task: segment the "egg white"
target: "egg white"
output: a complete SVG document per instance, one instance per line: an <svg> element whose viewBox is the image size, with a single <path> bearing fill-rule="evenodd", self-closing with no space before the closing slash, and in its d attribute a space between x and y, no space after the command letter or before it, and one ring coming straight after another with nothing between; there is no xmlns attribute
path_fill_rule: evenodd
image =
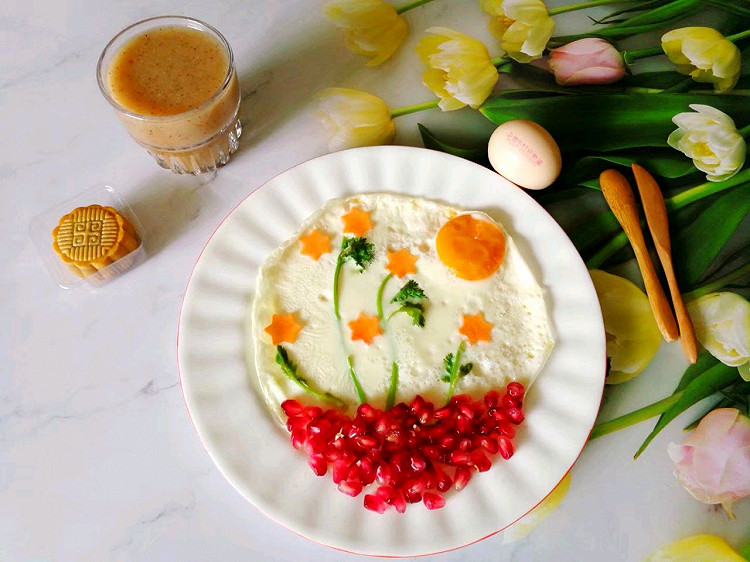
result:
<svg viewBox="0 0 750 562"><path fill-rule="evenodd" d="M444 223L463 211L451 206L419 198L377 193L331 200L304 222L296 233L268 257L260 269L252 311L252 331L257 376L265 399L274 410L288 397L310 402L301 389L284 376L276 362L276 349L264 328L270 324L273 314L293 313L303 326L294 344L283 343L299 372L312 387L338 396L353 405L358 401L347 367L347 356L352 356L356 372L370 404L384 406L393 361L399 363L398 401L408 401L418 394L438 404L444 401L448 385L439 379L444 373L443 358L456 350L463 337L459 333L463 315L482 312L486 321L492 323L491 341L466 346L462 362L473 362L473 371L458 382L456 393L468 393L478 397L491 388L499 388L515 379L528 387L540 372L554 344L544 293L507 232L504 262L492 276L478 282L458 278L438 259L434 238ZM362 313L377 315L376 295L381 282L386 275L387 252L407 248L417 258L415 274L392 278L383 293L384 317L398 307L389 301L408 279L415 279L429 298L425 305L425 327L415 326L406 314L395 314L371 345L351 340L348 324ZM364 236L374 245L375 258L362 273L350 261L344 265L340 282L340 323L333 315L333 273L343 237L341 217L354 207L370 212L373 228ZM331 236L331 251L316 261L301 253L299 237L315 229ZM477 217L491 220L485 213L471 213Z"/></svg>

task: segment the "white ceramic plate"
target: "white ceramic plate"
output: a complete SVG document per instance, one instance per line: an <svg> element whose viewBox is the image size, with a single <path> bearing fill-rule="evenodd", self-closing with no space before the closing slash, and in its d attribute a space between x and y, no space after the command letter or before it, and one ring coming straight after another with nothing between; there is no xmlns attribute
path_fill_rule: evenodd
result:
<svg viewBox="0 0 750 562"><path fill-rule="evenodd" d="M250 195L225 219L208 242L195 267L183 304L178 334L178 357L182 387L190 415L207 451L227 480L262 512L294 532L319 543L347 551L373 555L408 556L435 553L464 546L502 530L531 510L557 485L578 458L596 418L605 379L605 337L599 306L589 275L576 250L557 223L523 191L490 170L455 157L434 151L403 147L371 147L338 152L303 163L277 176ZM363 509L361 496L355 499L339 493L328 476L318 479L308 466L304 454L291 448L285 428L277 426L262 400L253 367L249 317L257 271L266 256L292 234L301 222L329 199L369 191L389 191L425 197L470 209L483 210L504 224L547 293L556 344L546 366L529 393L524 408L527 417L516 438L516 453L507 463L498 457L490 471L476 475L462 492L449 495L444 509L429 511L418 503L402 515L391 509L381 516Z"/></svg>

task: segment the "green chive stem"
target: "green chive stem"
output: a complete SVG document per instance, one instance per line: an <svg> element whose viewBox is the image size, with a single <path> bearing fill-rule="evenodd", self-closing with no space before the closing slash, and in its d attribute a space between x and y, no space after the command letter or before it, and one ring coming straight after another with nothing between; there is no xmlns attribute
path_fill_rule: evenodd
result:
<svg viewBox="0 0 750 562"><path fill-rule="evenodd" d="M380 285L377 294L377 311L378 317L382 325L384 319L382 300L382 297L384 289L388 282L394 275L391 273L385 276Z"/></svg>
<svg viewBox="0 0 750 562"><path fill-rule="evenodd" d="M343 260L339 257L337 261L334 273L333 290L333 299L334 315L337 320L341 319L339 308L339 280L341 269L343 264Z"/></svg>
<svg viewBox="0 0 750 562"><path fill-rule="evenodd" d="M356 390L358 398L360 403L364 403L368 401L359 381L353 366L353 358L350 354L347 358L347 362L349 369L349 373Z"/></svg>
<svg viewBox="0 0 750 562"><path fill-rule="evenodd" d="M386 405L385 409L389 410L393 407L395 400L399 379L399 372L398 363L394 361L392 365L390 382L386 401Z"/></svg>

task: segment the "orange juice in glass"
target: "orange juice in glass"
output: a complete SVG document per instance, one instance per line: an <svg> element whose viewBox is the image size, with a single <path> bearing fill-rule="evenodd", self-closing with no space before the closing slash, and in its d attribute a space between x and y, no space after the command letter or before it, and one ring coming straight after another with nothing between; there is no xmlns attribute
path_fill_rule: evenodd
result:
<svg viewBox="0 0 750 562"><path fill-rule="evenodd" d="M174 172L196 174L213 171L228 162L231 154L237 150L242 129L239 119L240 89L231 49L225 38L213 27L198 20L179 16L162 16L141 21L125 29L111 40L100 57L97 69L99 87L133 138L150 153L161 166Z"/></svg>

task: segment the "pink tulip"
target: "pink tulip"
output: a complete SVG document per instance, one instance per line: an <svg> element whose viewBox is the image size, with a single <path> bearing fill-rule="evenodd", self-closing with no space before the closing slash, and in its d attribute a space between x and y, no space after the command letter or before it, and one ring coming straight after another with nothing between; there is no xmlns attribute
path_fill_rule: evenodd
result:
<svg viewBox="0 0 750 562"><path fill-rule="evenodd" d="M622 57L617 49L605 40L597 38L584 38L550 51L548 64L555 76L557 84L563 85L608 84L620 80L625 74L625 67Z"/></svg>
<svg viewBox="0 0 750 562"><path fill-rule="evenodd" d="M711 412L703 418L695 430L682 445L671 443L668 447L669 455L676 465L674 473L681 484L699 501L710 504L722 504L730 515L732 503L750 494L750 419L733 408L721 408Z"/></svg>

